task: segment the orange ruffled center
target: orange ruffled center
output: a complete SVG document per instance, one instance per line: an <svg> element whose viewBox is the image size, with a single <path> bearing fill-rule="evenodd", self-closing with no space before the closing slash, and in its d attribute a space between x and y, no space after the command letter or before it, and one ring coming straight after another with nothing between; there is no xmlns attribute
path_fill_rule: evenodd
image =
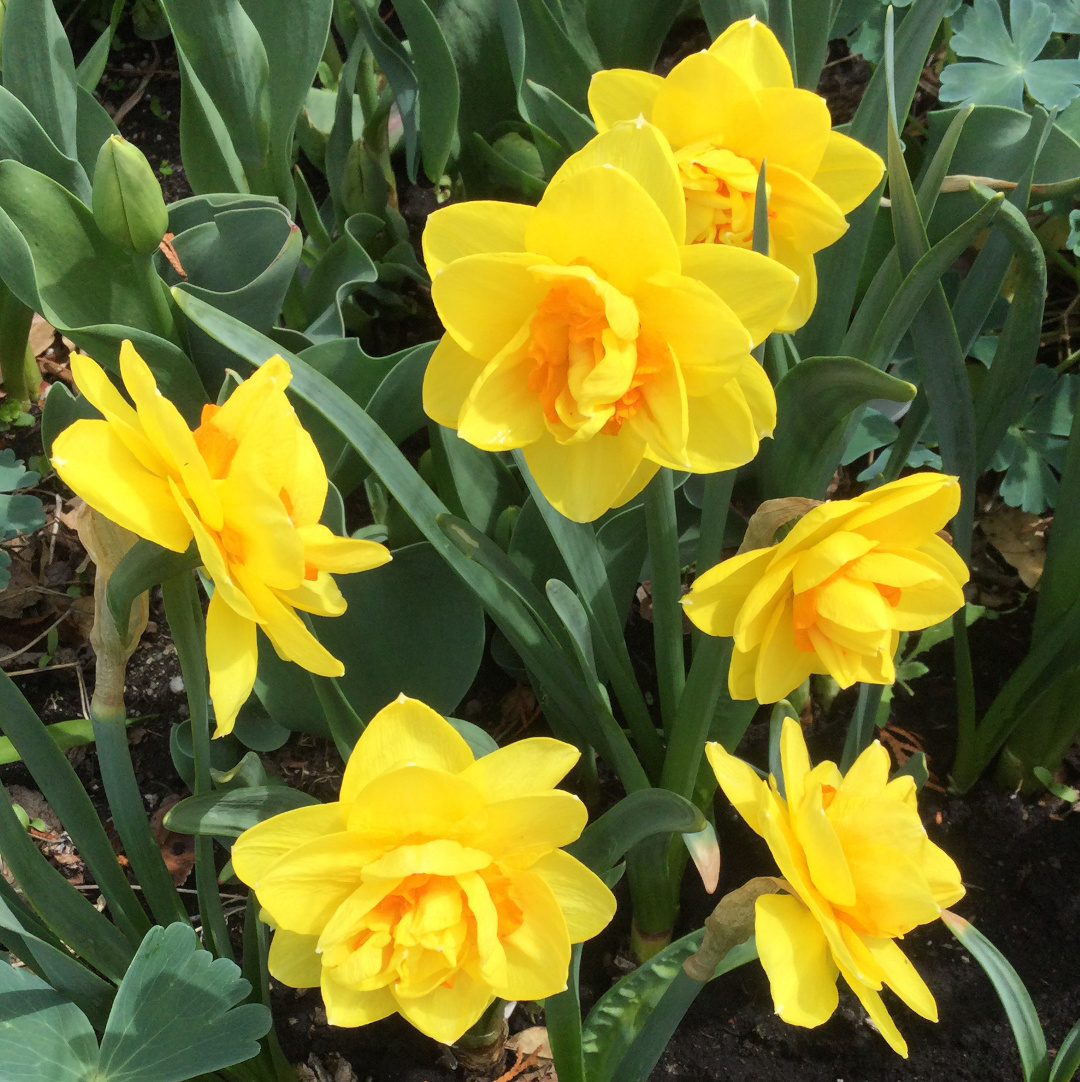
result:
<svg viewBox="0 0 1080 1082"><path fill-rule="evenodd" d="M717 243L749 248L753 245L755 204L760 164L719 145L709 142L699 142L685 147L675 154L687 203L687 240L691 243ZM770 209L769 218L776 215Z"/></svg>
<svg viewBox="0 0 1080 1082"><path fill-rule="evenodd" d="M538 305L532 320L525 354L533 363L527 387L538 397L549 425L613 435L642 408L645 387L671 360L667 344L637 326L613 328L608 310L613 297L604 295L596 282L587 278L572 277L555 282ZM633 303L621 295L617 300L623 310Z"/></svg>
<svg viewBox="0 0 1080 1082"><path fill-rule="evenodd" d="M337 943L321 945L323 965L338 967L343 981L363 991L393 985L398 996L421 997L438 987L453 988L457 973L463 968L475 969L482 961L478 942L477 919L470 906L469 894L457 877L417 873L404 879L383 898L358 917L348 934ZM486 893L497 918L497 936L500 940L515 933L523 922L523 911L511 897L509 880L492 867L473 875L472 892Z"/></svg>
<svg viewBox="0 0 1080 1082"><path fill-rule="evenodd" d="M813 653L816 649L809 632L817 626L818 616L817 599L820 593L837 580L845 577L846 568L842 568L815 587L795 594L793 598L793 621L795 646L802 652ZM879 583L871 583L893 609L898 605L901 599L901 589L895 586Z"/></svg>

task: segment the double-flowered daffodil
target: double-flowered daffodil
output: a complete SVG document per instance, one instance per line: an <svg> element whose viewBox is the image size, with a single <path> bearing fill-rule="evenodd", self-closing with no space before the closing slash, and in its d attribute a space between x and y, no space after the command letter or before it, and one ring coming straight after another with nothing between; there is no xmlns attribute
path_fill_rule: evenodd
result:
<svg viewBox="0 0 1080 1082"><path fill-rule="evenodd" d="M330 1024L356 1027L398 1012L421 1031L442 1042L453 1043L478 1020L494 998L535 1001L566 989L572 944L593 937L606 926L616 909L613 895L597 876L560 848L576 840L587 822L585 807L575 796L554 788L578 760L577 748L550 738L525 738L477 759L453 726L423 703L402 696L374 716L350 755L337 802L288 811L241 834L231 852L237 877L253 887L267 920L276 928L269 955L269 973L289 987L320 987Z"/></svg>
<svg viewBox="0 0 1080 1082"><path fill-rule="evenodd" d="M436 308L446 330L426 371L423 393L427 414L475 446L495 452L519 448L541 491L565 516L587 522L636 495L662 465L695 472L726 470L749 462L776 422L773 389L749 349L775 328L795 292L796 275L780 264L746 249L684 244L686 211L677 168L666 138L644 121L616 125L563 163L537 206L474 200L435 211L429 218L422 240Z"/></svg>
<svg viewBox="0 0 1080 1082"><path fill-rule="evenodd" d="M101 367L87 357L73 353L70 363L77 387L104 419L75 421L54 440L52 462L62 479L90 506L141 537L181 553L195 540L201 560L215 585L206 620L206 649L218 736L231 731L239 709L253 690L257 665L257 628L261 628L280 656L322 676L341 676L344 666L320 644L294 610L336 617L347 605L330 574L368 570L390 560L386 548L372 542L339 537L319 523L329 486L325 469L310 435L304 430L285 394L292 373L283 358L272 358L236 388L222 406L205 405L199 427L191 431L174 405L159 392L152 372L128 341L120 352L121 375L134 407L119 393Z"/></svg>
<svg viewBox="0 0 1080 1082"><path fill-rule="evenodd" d="M831 674L843 688L858 681L888 685L895 679L894 655L900 632L924 629L947 618L964 604L962 585L968 581L968 567L939 533L959 508L960 492L956 477L920 472L870 491L854 499L822 503L805 514L780 543L739 554L700 574L682 603L689 618L700 629L715 636L735 636L728 683L733 698L776 702L814 673Z"/></svg>
<svg viewBox="0 0 1080 1082"><path fill-rule="evenodd" d="M686 57L665 77L629 69L610 69L594 74L588 95L591 112L599 130L639 116L659 127L673 147L686 199L686 242L752 246L758 173L765 161L770 255L799 275L799 288L777 329L792 330L807 322L816 301L817 279L813 254L838 240L848 227L845 218L877 186L885 169L879 156L845 135L832 131L829 110L818 94L794 87L790 65L775 35L762 23L753 18L733 23L708 50Z"/></svg>
<svg viewBox="0 0 1080 1082"><path fill-rule="evenodd" d="M759 897L754 908L757 951L770 982L776 1012L789 1024L817 1027L830 1017L838 1004L837 975L843 976L891 1047L906 1057L907 1046L878 994L885 985L921 1017L937 1021L935 999L895 941L917 926L934 920L965 894L955 863L928 838L917 811L915 782L909 775L889 780L889 753L876 741L863 752L844 776L829 760L812 768L799 724L789 717L783 724L780 743L783 789L774 777L764 782L751 767L712 742L706 745L707 756L723 792L750 827L765 839L790 892Z"/></svg>

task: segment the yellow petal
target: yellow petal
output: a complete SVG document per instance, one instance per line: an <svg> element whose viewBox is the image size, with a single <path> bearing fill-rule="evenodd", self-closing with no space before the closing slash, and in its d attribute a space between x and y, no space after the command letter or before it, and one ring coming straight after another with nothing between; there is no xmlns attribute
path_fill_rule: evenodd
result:
<svg viewBox="0 0 1080 1082"><path fill-rule="evenodd" d="M740 701L754 699L756 691L754 680L758 654L761 648L756 645L746 650L740 649L736 643L733 651L729 669L728 682L729 693L733 699Z"/></svg>
<svg viewBox="0 0 1080 1082"><path fill-rule="evenodd" d="M781 726L780 743L781 769L783 774L787 803L790 810L795 811L802 803L807 790L807 777L812 769L800 722L790 717L785 717Z"/></svg>
<svg viewBox="0 0 1080 1082"><path fill-rule="evenodd" d="M164 460L176 470L201 517L213 529L220 529L222 510L220 501L205 462L196 445L194 436L176 407L159 392L153 374L129 340L124 340L120 350L120 368L125 385L135 404L143 431Z"/></svg>
<svg viewBox="0 0 1080 1082"><path fill-rule="evenodd" d="M285 590L299 587L305 572L304 547L277 489L263 475L234 470L216 485L225 514L222 539L233 562L243 566L245 572L270 587ZM203 518L204 523L213 529L213 525Z"/></svg>
<svg viewBox="0 0 1080 1082"><path fill-rule="evenodd" d="M657 464L644 458L620 493L615 497L612 503L612 508L619 508L641 493L661 467Z"/></svg>
<svg viewBox="0 0 1080 1082"><path fill-rule="evenodd" d="M751 18L734 22L714 41L709 50L713 54L725 60L737 70L749 86L756 90L768 87L792 87L793 82L790 64L782 47L776 37L766 24L757 19Z"/></svg>
<svg viewBox="0 0 1080 1082"><path fill-rule="evenodd" d="M490 802L551 790L565 777L579 759L580 751L571 744L546 737L532 737L513 742L479 758L463 770L460 777L475 787Z"/></svg>
<svg viewBox="0 0 1080 1082"><path fill-rule="evenodd" d="M87 356L73 352L70 356L70 367L78 389L93 406L101 412L125 445L148 470L163 478L169 468L144 432L136 411L124 399L101 367Z"/></svg>
<svg viewBox="0 0 1080 1082"><path fill-rule="evenodd" d="M892 627L899 631L920 630L941 622L963 607L965 602L962 588L950 577L946 576L939 580L902 588L898 602L890 607L889 613L892 618ZM928 570L934 569L936 561L926 560Z"/></svg>
<svg viewBox="0 0 1080 1082"><path fill-rule="evenodd" d="M766 179L771 185L774 167L781 166L794 171L808 179L814 176L820 165L829 143L831 131L831 117L824 99L805 89L778 86L761 89L754 96L759 111L753 116L754 124L740 123L743 118L733 117L729 145L751 160L767 162Z"/></svg>
<svg viewBox="0 0 1080 1082"><path fill-rule="evenodd" d="M706 757L725 796L751 828L761 834L760 802L767 785L746 762L728 753L719 742L708 742L705 746Z"/></svg>
<svg viewBox="0 0 1080 1082"><path fill-rule="evenodd" d="M348 814L348 830L369 838L389 848L420 837L460 837L459 825L482 803L482 795L459 775L429 766L411 764L397 766L372 778L357 794ZM350 762L357 756L355 748Z"/></svg>
<svg viewBox="0 0 1080 1082"><path fill-rule="evenodd" d="M775 1012L787 1023L809 1028L819 1026L832 1015L839 1003L836 982L838 970L830 954L824 932L812 913L796 898L782 894L760 896L755 903L755 931L759 958L769 979Z"/></svg>
<svg viewBox="0 0 1080 1082"><path fill-rule="evenodd" d="M286 605L302 611L326 617L338 616L346 612L347 604L333 577L324 572L320 572L312 579L305 578L298 587L292 590L276 590L277 597Z"/></svg>
<svg viewBox="0 0 1080 1082"><path fill-rule="evenodd" d="M357 990L342 982L335 968L324 967L321 976L321 991L328 1024L340 1027L357 1027L381 1020L397 1011L397 1003L389 989L385 987L368 991Z"/></svg>
<svg viewBox="0 0 1080 1082"><path fill-rule="evenodd" d="M823 809L821 785L811 784L807 788L805 797L794 810L792 815L793 827L805 854L811 878L819 891L832 903L851 907L856 901L855 888L842 845ZM790 776L785 769L785 784Z"/></svg>
<svg viewBox="0 0 1080 1082"><path fill-rule="evenodd" d="M757 453L759 445L758 426L752 414L738 379L733 378L709 395L689 397L687 401L688 426L686 459L690 470L696 473L712 473L736 468L752 460Z"/></svg>
<svg viewBox="0 0 1080 1082"><path fill-rule="evenodd" d="M318 937L314 935L301 935L282 929L275 932L269 950L267 964L270 974L274 979L290 988L304 988L319 987L322 975L322 966L320 957L316 952Z"/></svg>
<svg viewBox="0 0 1080 1082"><path fill-rule="evenodd" d="M796 293L797 271L758 253L728 245L697 244L682 248L682 273L704 283L721 298L747 330L754 344L759 343L778 326Z"/></svg>
<svg viewBox="0 0 1080 1082"><path fill-rule="evenodd" d="M686 391L679 366L669 352L663 351L654 360L655 369L650 377L640 388L641 394L634 413L625 422L647 445L651 459L677 469L686 468L689 464L686 449L688 434L688 407Z"/></svg>
<svg viewBox="0 0 1080 1082"><path fill-rule="evenodd" d="M149 471L133 454L110 424L103 420L78 420L63 431L54 439L51 462L64 482L93 508L132 532L176 552L185 552L192 538L192 531L167 481Z"/></svg>
<svg viewBox="0 0 1080 1082"><path fill-rule="evenodd" d="M291 463L287 458L284 465L292 465L291 476L286 476L282 484L292 505L290 517L297 528L316 524L322 514L328 490L328 482L324 464L312 438L300 425L294 413L292 427L295 438Z"/></svg>
<svg viewBox="0 0 1080 1082"><path fill-rule="evenodd" d="M490 987L460 969L455 975L451 987L439 986L423 997L416 999L398 998L397 1009L415 1028L435 1040L447 1044L453 1044L480 1018L494 997Z"/></svg>
<svg viewBox="0 0 1080 1082"><path fill-rule="evenodd" d="M939 536L934 535L929 537L918 546L919 551L932 559L944 569L954 580L958 585L963 586L969 579L970 575L966 564L949 543Z"/></svg>
<svg viewBox="0 0 1080 1082"><path fill-rule="evenodd" d="M640 116L650 122L653 103L664 82L663 77L634 69L608 69L593 73L588 92L588 102L590 111L598 131L602 132L621 121L633 121Z"/></svg>
<svg viewBox="0 0 1080 1082"><path fill-rule="evenodd" d="M758 111L750 88L734 67L711 53L700 52L690 55L678 63L667 76L655 99L651 120L665 135L676 150L698 141L725 146L733 122L744 123L746 118L739 115L749 113L751 121ZM732 147L733 152L738 153L739 147Z"/></svg>
<svg viewBox="0 0 1080 1082"><path fill-rule="evenodd" d="M549 263L546 259L529 252L474 255L455 260L439 271L431 285L432 300L446 330L465 351L476 357L489 359L500 353L531 319L549 286L530 272L531 267Z"/></svg>
<svg viewBox="0 0 1080 1082"><path fill-rule="evenodd" d="M426 221L422 239L424 259L429 274L434 279L441 269L455 260L482 253L521 252L525 250L525 230L535 208L523 204L481 200L468 200L439 209L430 214Z"/></svg>
<svg viewBox="0 0 1080 1082"><path fill-rule="evenodd" d="M797 285L785 312L776 324L776 331L787 332L795 331L805 324L814 310L818 294L818 281L814 255L784 237L773 235L770 239L770 255L773 260L797 276Z"/></svg>
<svg viewBox="0 0 1080 1082"><path fill-rule="evenodd" d="M857 502L862 506L845 527L893 547L918 547L927 543L931 537L944 527L959 509L960 489L956 477L926 472L913 474L864 493Z"/></svg>
<svg viewBox="0 0 1080 1082"><path fill-rule="evenodd" d="M873 584L845 577L841 575L815 589L815 600L818 616L858 631L879 631L890 627L891 608Z"/></svg>
<svg viewBox="0 0 1080 1082"><path fill-rule="evenodd" d="M594 521L612 507L623 492L640 465L645 449L643 441L625 425L618 435L599 434L585 441L571 444L560 444L550 433L524 448L524 456L529 469L544 495L555 508L573 521L582 522Z"/></svg>
<svg viewBox="0 0 1080 1082"><path fill-rule="evenodd" d="M263 874L256 885L257 896L277 927L308 935L320 934L334 913L360 885L363 870L381 854L360 838L348 832L325 835L290 851Z"/></svg>
<svg viewBox="0 0 1080 1082"><path fill-rule="evenodd" d="M551 890L565 919L570 943L583 942L599 934L608 924L614 915L616 906L614 895L602 881L582 863L562 850L556 850L538 859L528 870L543 879Z"/></svg>
<svg viewBox="0 0 1080 1082"><path fill-rule="evenodd" d="M866 1010L874 1024L891 1048L906 1059L908 1055L907 1044L885 1007L879 994L860 980L857 976L840 965L840 972Z"/></svg>
<svg viewBox="0 0 1080 1082"><path fill-rule="evenodd" d="M488 853L497 859L514 862L518 866L525 866L545 853L569 844L579 837L587 822L587 812L581 800L572 794L559 790L515 797L483 806L461 824L459 836L465 844Z"/></svg>
<svg viewBox="0 0 1080 1082"><path fill-rule="evenodd" d="M845 794L858 795L875 795L885 789L891 767L891 762L888 751L876 740L863 750L845 774L837 795L838 800Z"/></svg>
<svg viewBox="0 0 1080 1082"><path fill-rule="evenodd" d="M866 937L864 941L872 956L882 970L885 983L915 1012L933 1022L939 1021L935 999L929 989L910 961L893 940Z"/></svg>
<svg viewBox="0 0 1080 1082"><path fill-rule="evenodd" d="M372 881L379 879L399 881L413 875L445 876L450 877L481 870L491 864L492 858L489 853L463 846L454 840L441 838L414 845L401 845L366 866L364 870L364 879Z"/></svg>
<svg viewBox="0 0 1080 1082"><path fill-rule="evenodd" d="M459 437L484 450L499 451L516 449L534 442L546 432L544 409L538 396L530 386L530 377L537 364L524 349L511 350L508 355L494 359L475 381L461 409L457 427Z"/></svg>
<svg viewBox="0 0 1080 1082"><path fill-rule="evenodd" d="M793 631L793 601L788 597L782 607L778 606L763 636L755 674L756 698L763 703L772 703L784 698L802 683L814 670L814 654L802 651L795 645Z"/></svg>
<svg viewBox="0 0 1080 1082"><path fill-rule="evenodd" d="M857 206L876 188L884 174L884 163L878 155L851 138L839 132L830 132L829 137L822 160L812 177L813 183L832 199L844 214L848 214Z"/></svg>
<svg viewBox="0 0 1080 1082"><path fill-rule="evenodd" d="M919 560L910 558L908 554L915 550L894 551L880 550L867 553L854 561L844 573L852 578L889 586L906 588L940 581L942 576L932 564L924 564ZM845 532L845 538L862 536ZM868 548L873 543L866 541Z"/></svg>
<svg viewBox="0 0 1080 1082"><path fill-rule="evenodd" d="M239 710L247 700L254 686L257 670L256 624L233 610L222 598L221 592L215 591L210 600L206 620L206 652L209 671L209 687L217 725L214 736L224 736L232 731Z"/></svg>
<svg viewBox="0 0 1080 1082"><path fill-rule="evenodd" d="M853 911L869 935L891 937L905 934L915 927L936 920L941 912L916 865L887 844L870 843L854 845L849 838L844 850L856 888L858 899Z"/></svg>
<svg viewBox="0 0 1080 1082"><path fill-rule="evenodd" d="M391 561L391 554L385 546L366 540L335 536L326 526L316 524L298 528L297 532L303 544L305 562L311 564L322 571L345 574L370 570Z"/></svg>
<svg viewBox="0 0 1080 1082"><path fill-rule="evenodd" d="M641 185L663 213L674 237L681 241L686 231L686 205L678 168L667 140L659 129L643 120L634 112L591 140L562 164L551 183L560 183L590 168L612 166L622 169ZM601 72L593 77L593 88L601 76L615 74L611 72ZM638 72L634 74L663 83L657 77Z"/></svg>
<svg viewBox="0 0 1080 1082"><path fill-rule="evenodd" d="M528 250L542 253L561 266L588 265L623 294L632 295L639 282L660 271L678 272L680 265L678 244L664 215L645 189L626 172L615 167L596 167L549 186L526 230Z"/></svg>
<svg viewBox="0 0 1080 1082"><path fill-rule="evenodd" d="M868 580L871 576L857 572L858 564L853 564L875 547L875 543L859 534L850 531L838 530L810 548L805 549L799 556L792 573L793 590L798 594L820 585L849 563L853 563L850 573L853 578ZM873 554L868 559L873 560Z"/></svg>
<svg viewBox="0 0 1080 1082"><path fill-rule="evenodd" d="M705 571L695 579L688 594L682 600L683 609L693 624L713 636L730 636L734 634L735 618L749 591L758 580L772 557L771 549L765 548L738 554Z"/></svg>
<svg viewBox="0 0 1080 1082"><path fill-rule="evenodd" d="M327 804L304 807L279 814L258 824L241 834L233 844L231 854L233 869L238 878L249 886L255 887L265 873L286 854L309 842L345 830L345 820L342 805L337 801Z"/></svg>
<svg viewBox="0 0 1080 1082"><path fill-rule="evenodd" d="M945 908L953 905L965 895L966 891L962 884L959 870L951 858L934 843L927 841L917 863L930 889L935 902L940 907Z"/></svg>
<svg viewBox="0 0 1080 1082"><path fill-rule="evenodd" d="M521 909L522 923L514 932L502 938L507 964L507 984L494 990L502 998L510 1000L535 1000L556 994L566 989L570 959L570 940L566 922L552 889L542 876L522 871L512 877L511 898Z"/></svg>
<svg viewBox="0 0 1080 1082"><path fill-rule="evenodd" d="M770 236L786 239L803 252L815 252L835 242L847 231L847 222L837 205L824 193L798 172L770 162L767 171L767 179L770 186L769 206L770 218Z"/></svg>
<svg viewBox="0 0 1080 1082"><path fill-rule="evenodd" d="M366 727L349 758L342 781L341 800L350 805L367 784L377 777L407 765L416 765L457 774L474 762L474 755L466 742L444 718L419 700L400 697L378 712Z"/></svg>
<svg viewBox="0 0 1080 1082"><path fill-rule="evenodd" d="M457 428L462 407L472 387L486 367L487 362L469 354L448 334L444 334L433 352L426 369L423 384L423 405L425 413L437 423L452 429Z"/></svg>

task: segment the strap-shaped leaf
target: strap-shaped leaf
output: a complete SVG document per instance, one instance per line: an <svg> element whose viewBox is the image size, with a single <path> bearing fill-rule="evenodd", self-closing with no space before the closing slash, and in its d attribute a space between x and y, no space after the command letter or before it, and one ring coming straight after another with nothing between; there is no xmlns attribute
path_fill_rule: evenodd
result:
<svg viewBox="0 0 1080 1082"><path fill-rule="evenodd" d="M171 808L166 817L166 827L174 832L186 834L236 837L254 825L277 814L318 803L316 799L298 790L280 785L255 786L226 790L216 790L212 793L185 798Z"/></svg>
<svg viewBox="0 0 1080 1082"><path fill-rule="evenodd" d="M176 923L164 928L156 926L147 934L121 984L101 1042L99 1070L100 1082L178 1082L248 1060L259 1053L259 1040L271 1027L270 1011L262 1004L242 1003L252 990L233 961L216 958L198 947L195 933L188 924Z"/></svg>

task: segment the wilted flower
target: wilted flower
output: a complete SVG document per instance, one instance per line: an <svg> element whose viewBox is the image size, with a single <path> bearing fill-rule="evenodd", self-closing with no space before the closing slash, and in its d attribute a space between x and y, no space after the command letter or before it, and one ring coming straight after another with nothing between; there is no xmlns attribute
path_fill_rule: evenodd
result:
<svg viewBox="0 0 1080 1082"><path fill-rule="evenodd" d="M616 906L611 892L589 869L559 848L577 839L586 823L586 809L574 795L554 789L580 756L573 746L548 738L523 739L475 760L467 743L447 721L421 702L401 696L372 719L349 757L338 801L279 814L240 835L232 850L233 868L240 879L253 887L267 919L276 928L269 956L270 974L289 987L320 987L330 1024L357 1027L396 1012L434 1039L451 1044L478 1020L494 998L534 1001L566 988L571 945L595 936L610 921Z"/></svg>
<svg viewBox="0 0 1080 1082"><path fill-rule="evenodd" d="M920 472L871 490L856 498L819 504L803 516L780 543L739 554L700 574L682 603L691 621L705 633L735 638L728 685L733 698L777 702L813 673L829 673L843 688L861 682L887 684L895 679L894 655L900 632L924 629L945 619L964 604L962 587L969 577L965 563L938 533L958 510L960 494L957 478Z"/></svg>
<svg viewBox="0 0 1080 1082"><path fill-rule="evenodd" d="M770 382L748 350L774 328L794 293L795 274L754 252L716 246L683 247L686 212L674 160L663 136L647 123L626 123L598 137L562 165L537 207L477 200L450 206L430 215L423 239L433 298L446 332L431 358L423 386L426 413L476 446L493 452L519 448L544 495L568 518L587 522L636 495L662 465L695 472L715 472L747 463L775 424L775 400Z"/></svg>
<svg viewBox="0 0 1080 1082"><path fill-rule="evenodd" d="M220 735L231 732L238 711L253 689L257 665L256 627L261 628L280 656L320 675L340 676L345 667L313 637L295 609L323 616L339 616L347 606L330 573L358 572L378 566L391 558L383 545L337 536L319 522L328 489L326 472L313 441L300 424L284 392L292 376L285 360L273 357L236 389L222 406L204 405L200 426L192 433L174 405L159 392L152 372L128 341L120 352L121 375L135 407L131 408L99 365L85 356L72 354L71 369L81 393L103 414L104 420L77 420L54 440L52 463L63 480L89 505L137 535L181 553L194 541L214 586L206 626L210 690Z"/></svg>
<svg viewBox="0 0 1080 1082"><path fill-rule="evenodd" d="M905 1057L908 1048L878 994L885 985L923 1018L938 1020L934 997L895 941L920 924L931 922L966 893L953 860L928 839L917 810L915 782L909 775L889 781L890 758L878 741L864 751L844 776L829 760L811 768L800 725L788 717L781 732L782 779L761 780L752 767L726 752L719 743L708 743L705 750L722 790L749 826L766 840L790 893L758 897L755 908L755 930L758 953L770 982L775 1010L787 1023L812 1028L829 1019L838 1004L837 975L843 976L891 1047Z"/></svg>
<svg viewBox="0 0 1080 1082"><path fill-rule="evenodd" d="M752 18L734 23L705 51L690 55L676 65L666 78L630 69L605 70L594 74L589 92L589 106L600 132L616 123L640 116L660 128L674 150L687 203L685 241L751 246L759 169L766 162L770 255L799 275L799 289L778 328L788 332L807 322L816 301L817 285L813 253L835 242L847 229L845 218L878 184L885 168L879 156L843 134L832 131L829 110L818 94L794 87L790 65L779 42L766 25Z"/></svg>

